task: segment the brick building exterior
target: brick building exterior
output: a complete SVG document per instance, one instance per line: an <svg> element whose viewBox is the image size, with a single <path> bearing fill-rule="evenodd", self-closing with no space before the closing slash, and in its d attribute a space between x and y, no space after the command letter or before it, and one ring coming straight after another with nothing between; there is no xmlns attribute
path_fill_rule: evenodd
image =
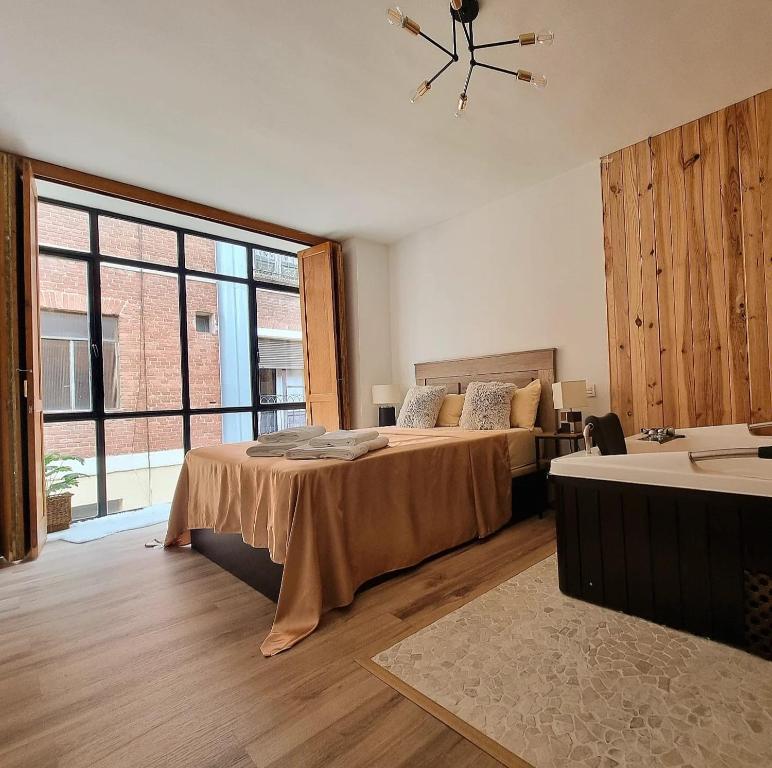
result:
<svg viewBox="0 0 772 768"><path fill-rule="evenodd" d="M177 265L177 234L171 231L101 215L99 222L100 253L138 262L138 268L102 264L100 276L104 340L103 362L107 410L146 411L181 408L181 388L177 275L152 271L152 264ZM88 293L86 263L44 255L40 257L40 300L42 324L44 404L45 410L81 410L89 401L88 364L88 334L68 328L87 328ZM189 268L212 273L212 279L187 278L187 326L190 369L190 394L192 407L216 407L222 405L220 317L217 270L217 243L211 238L185 235L186 264ZM106 422L106 453L107 457L182 450L182 419L176 416L153 419L123 419ZM299 296L292 294L258 289L257 296L259 338L279 338L281 344L300 345ZM79 210L40 203L38 231L40 245L84 251L90 250L88 215ZM96 455L94 423L46 424L46 449L90 459ZM221 443L224 418L218 414L191 417L192 447ZM302 369L262 370L259 379L286 387L275 399L302 399ZM288 398L286 381L300 391ZM245 292L249 289L240 284L231 290ZM228 405L251 405L246 402L224 402Z"/></svg>

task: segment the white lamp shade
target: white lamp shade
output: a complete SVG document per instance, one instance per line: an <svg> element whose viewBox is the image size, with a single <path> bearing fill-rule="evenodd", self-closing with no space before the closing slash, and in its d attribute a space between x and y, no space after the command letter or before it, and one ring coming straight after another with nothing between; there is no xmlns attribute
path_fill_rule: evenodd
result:
<svg viewBox="0 0 772 768"><path fill-rule="evenodd" d="M375 385L372 388L373 405L396 405L402 401L401 387L391 384Z"/></svg>
<svg viewBox="0 0 772 768"><path fill-rule="evenodd" d="M576 380L574 381L568 381L558 382L552 385L554 409L562 410L580 410L587 407L586 380Z"/></svg>

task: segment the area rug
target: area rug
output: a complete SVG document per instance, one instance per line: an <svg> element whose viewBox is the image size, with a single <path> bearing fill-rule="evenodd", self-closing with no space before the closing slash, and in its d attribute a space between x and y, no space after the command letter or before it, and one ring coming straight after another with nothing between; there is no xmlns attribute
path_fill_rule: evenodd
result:
<svg viewBox="0 0 772 768"><path fill-rule="evenodd" d="M772 664L745 652L566 597L558 590L556 557L552 556L360 664L508 766L559 768L759 768L772 765Z"/></svg>
<svg viewBox="0 0 772 768"><path fill-rule="evenodd" d="M74 523L66 530L50 534L48 540L61 540L73 543L83 543L103 538L116 533L146 527L168 521L170 509L170 503L164 503L151 506L142 509L108 515L104 517Z"/></svg>

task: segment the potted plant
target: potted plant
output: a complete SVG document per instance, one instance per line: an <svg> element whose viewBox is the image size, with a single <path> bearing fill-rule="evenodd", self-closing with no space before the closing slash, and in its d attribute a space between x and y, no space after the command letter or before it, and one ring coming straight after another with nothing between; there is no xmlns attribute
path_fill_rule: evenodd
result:
<svg viewBox="0 0 772 768"><path fill-rule="evenodd" d="M74 464L84 465L84 460L78 457L55 453L48 453L44 459L46 489L47 529L49 533L69 528L72 520L72 491L77 487L80 479L87 475L72 470Z"/></svg>

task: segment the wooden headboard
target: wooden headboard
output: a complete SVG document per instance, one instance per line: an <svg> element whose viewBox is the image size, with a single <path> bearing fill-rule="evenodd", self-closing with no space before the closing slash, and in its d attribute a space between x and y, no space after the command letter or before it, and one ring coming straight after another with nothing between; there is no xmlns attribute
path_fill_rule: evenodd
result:
<svg viewBox="0 0 772 768"><path fill-rule="evenodd" d="M538 378L542 383L541 398L537 420L537 425L546 431L554 431L556 427L556 418L552 396L552 385L555 381L555 348L544 349L443 361L421 363L415 364L415 373L416 383L420 385L446 385L448 393L459 394L465 392L467 385L473 381L499 381L515 383L518 387L523 386Z"/></svg>

